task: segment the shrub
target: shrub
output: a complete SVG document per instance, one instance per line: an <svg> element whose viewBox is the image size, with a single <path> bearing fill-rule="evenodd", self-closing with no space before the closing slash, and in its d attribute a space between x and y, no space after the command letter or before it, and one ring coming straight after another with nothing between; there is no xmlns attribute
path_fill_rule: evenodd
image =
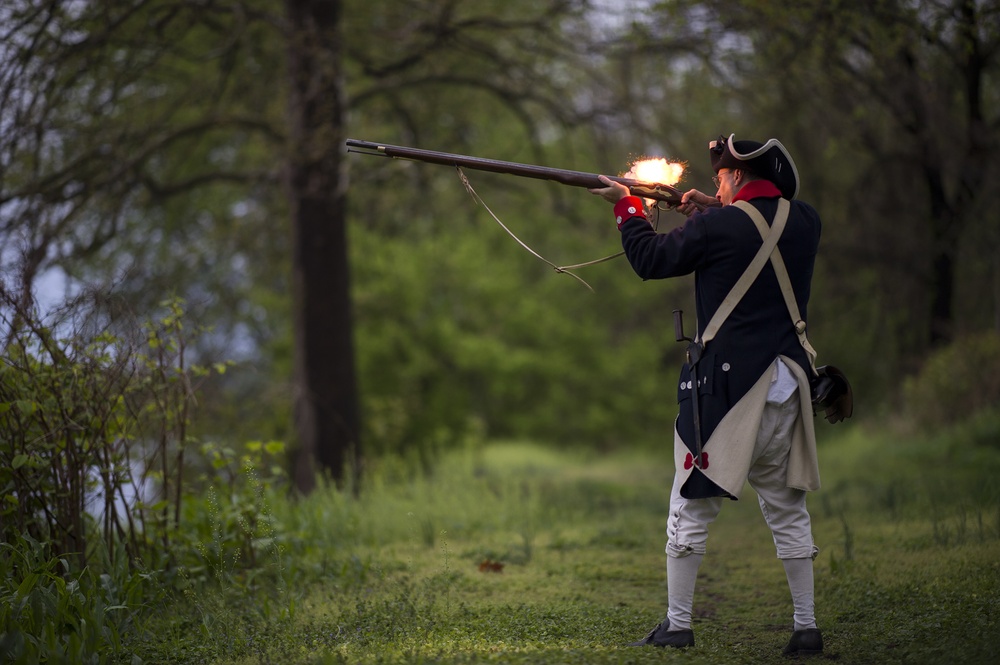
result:
<svg viewBox="0 0 1000 665"><path fill-rule="evenodd" d="M283 592L279 537L268 509L265 483L282 484L284 474L277 462L285 453L282 442L249 442L243 455L213 443L198 447L188 433L189 414L200 382L213 373L223 373L229 364L194 365L189 348L199 331L186 320L181 300L164 301L162 316L144 325L130 318L113 316L92 303L76 302L48 322L12 298L0 282L0 323L7 327L0 349L0 532L0 662L107 662L142 641L140 621L148 616L151 604L183 575L193 584L237 581L237 573L263 566L263 555L276 564L268 567ZM206 518L201 495L212 497L221 494ZM254 579L247 575L239 581L246 589ZM277 608L289 616L287 601Z"/></svg>
<svg viewBox="0 0 1000 665"><path fill-rule="evenodd" d="M942 428L964 421L980 411L996 407L1000 402L1000 334L991 331L964 337L930 355L919 373L907 379L903 386L907 411L918 425L930 428Z"/></svg>
<svg viewBox="0 0 1000 665"><path fill-rule="evenodd" d="M123 543L130 556L156 566L179 525L186 452L192 444L186 430L198 382L214 371L224 371L225 363L206 367L192 364L186 350L196 332L186 325L181 301L165 301L163 317L145 325L124 317L113 318L92 305L78 305L48 325L36 313L8 298L0 298L0 321L10 328L0 349L0 485L5 493L0 508L0 542L11 543L24 534L51 545L54 556L74 555L73 571L85 568L98 541L110 550Z"/></svg>

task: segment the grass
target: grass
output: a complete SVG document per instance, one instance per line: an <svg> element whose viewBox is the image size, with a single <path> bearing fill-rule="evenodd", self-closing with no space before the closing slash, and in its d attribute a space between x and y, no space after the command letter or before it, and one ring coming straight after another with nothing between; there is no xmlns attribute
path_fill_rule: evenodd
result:
<svg viewBox="0 0 1000 665"><path fill-rule="evenodd" d="M448 456L429 478L411 479L404 471L380 468L358 500L327 488L300 502L272 500L273 519L286 533L279 583L233 581L210 592L194 591L162 608L124 650L146 662L279 663L328 664L336 663L788 663L779 654L790 633L792 609L782 569L751 490L740 501L727 504L713 528L695 596L696 647L682 652L624 647L656 624L665 611L664 523L672 468L666 452L604 456L562 453L526 444L500 444ZM883 433L838 427L821 446L824 488L810 497L816 541L822 550L816 561L817 614L827 651L812 662L865 663L993 663L1000 643L1000 484L1000 449L937 439L902 441Z"/></svg>

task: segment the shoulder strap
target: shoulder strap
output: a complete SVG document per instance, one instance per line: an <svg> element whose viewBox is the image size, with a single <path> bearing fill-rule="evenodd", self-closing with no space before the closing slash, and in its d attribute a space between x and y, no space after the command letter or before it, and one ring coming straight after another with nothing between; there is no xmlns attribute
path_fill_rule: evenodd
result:
<svg viewBox="0 0 1000 665"><path fill-rule="evenodd" d="M777 253L777 243L784 229L790 207L787 200L781 198L773 225L769 227L758 210L746 201L739 201L734 204L749 215L757 225L764 242L740 278L733 286L712 317L698 340L703 346L713 339L725 321L741 300L773 253Z"/></svg>
<svg viewBox="0 0 1000 665"><path fill-rule="evenodd" d="M801 317L787 271L779 249L775 247L770 259L781 289L788 310L801 346L806 352L814 375L816 375L815 361L818 354L808 341L806 334L806 323ZM773 234L773 227L769 230L765 220L758 210L744 200L734 203L751 217L763 238ZM787 217L789 205L787 200L781 198L775 222L782 213L782 204L784 204L784 213Z"/></svg>

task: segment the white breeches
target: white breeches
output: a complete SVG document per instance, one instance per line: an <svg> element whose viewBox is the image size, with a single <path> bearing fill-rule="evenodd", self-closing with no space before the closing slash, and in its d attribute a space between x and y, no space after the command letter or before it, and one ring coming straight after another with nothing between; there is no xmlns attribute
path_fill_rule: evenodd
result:
<svg viewBox="0 0 1000 665"><path fill-rule="evenodd" d="M812 540L810 517L806 507L806 491L786 487L786 468L792 437L793 427L800 409L798 393L794 393L783 404L765 404L747 481L758 496L761 511L771 531L779 559L814 558L818 551ZM684 499L680 494L682 480L675 476L670 503L670 512L667 523L667 555L674 557L682 557L693 553L705 554L709 525L716 518L726 498L720 497L705 499Z"/></svg>

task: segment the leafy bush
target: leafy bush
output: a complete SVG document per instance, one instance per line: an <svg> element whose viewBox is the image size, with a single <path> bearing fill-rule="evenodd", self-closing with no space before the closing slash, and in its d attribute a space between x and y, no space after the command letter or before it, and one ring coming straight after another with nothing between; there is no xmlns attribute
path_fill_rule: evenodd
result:
<svg viewBox="0 0 1000 665"><path fill-rule="evenodd" d="M442 237L413 237L403 244L386 244L384 236L365 230L351 240L362 259L356 262L357 354L367 428L363 437L365 453L378 458L386 454L419 455L427 470L443 451L490 439L525 438L563 446L607 449L639 444L654 446L669 443L677 405L670 390L680 366L683 348L674 342L670 309L687 302L690 285L684 280L643 285L622 257L584 272L596 291L591 292L568 276L553 274L484 219L479 230L441 231ZM603 225L572 239L593 241L586 247L562 247L571 239L563 232L538 247L557 245L569 256L589 258L618 250L620 244ZM504 208L516 209L520 202L506 201ZM543 208L544 201L535 201L534 209ZM530 230L541 233L540 222Z"/></svg>
<svg viewBox="0 0 1000 665"><path fill-rule="evenodd" d="M917 424L928 428L939 428L962 422L981 411L997 407L1000 402L1000 333L986 332L962 338L929 356L919 374L906 380L904 387L907 410Z"/></svg>
<svg viewBox="0 0 1000 665"><path fill-rule="evenodd" d="M22 307L2 290L0 317L10 328L0 352L0 484L5 494L0 510L0 541L11 543L24 534L52 545L55 556L76 555L75 571L86 566L96 535L111 549L121 541L133 557L159 558L179 523L186 453L191 443L186 430L198 382L214 371L225 371L225 363L207 367L191 364L187 348L196 332L186 328L182 301L164 301L162 318L143 325L124 317L114 317L95 304L80 300L47 325L35 311Z"/></svg>
<svg viewBox="0 0 1000 665"><path fill-rule="evenodd" d="M59 553L76 552L85 560L87 534L93 520L86 510L88 498L94 498L99 486L104 486L103 496L114 506L117 490L125 484L127 468L126 455L120 443L127 426L124 397L134 373L110 336L103 333L87 341L77 337L60 342L44 329L36 328L30 337L18 336L7 348L0 369L0 484L4 489L0 535L8 543L19 534L30 534L38 540L52 539Z"/></svg>
<svg viewBox="0 0 1000 665"><path fill-rule="evenodd" d="M79 298L43 320L34 307L26 307L0 284L0 319L6 329L0 350L0 486L5 491L0 508L0 662L106 662L109 655L125 652L124 640L142 640L136 623L180 572L200 568L222 580L222 561L244 554L243 570L260 566L257 553L272 548L273 532L261 507L259 483L247 482L256 468L268 462L267 478L275 477L273 456L285 453L281 442L250 443L241 457L217 446L197 447L188 433L190 413L200 380L225 370L228 364L193 365L189 348L200 331L187 321L181 300L164 301L161 317L145 324L117 314L102 301ZM228 510L202 536L197 519L181 530L181 520L202 497L196 488L218 486Z"/></svg>

